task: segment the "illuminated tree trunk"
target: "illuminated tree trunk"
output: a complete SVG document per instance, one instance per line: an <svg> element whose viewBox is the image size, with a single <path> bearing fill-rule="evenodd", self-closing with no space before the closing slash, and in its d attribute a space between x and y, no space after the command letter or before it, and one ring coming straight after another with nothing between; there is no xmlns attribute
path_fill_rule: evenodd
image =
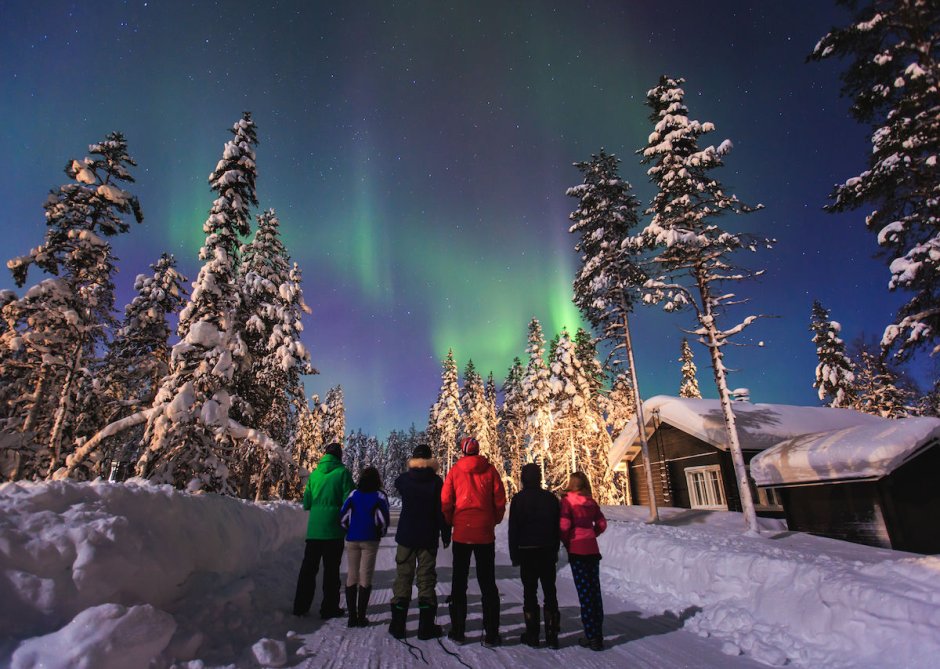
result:
<svg viewBox="0 0 940 669"><path fill-rule="evenodd" d="M644 459L645 476L648 490L650 515L647 522L653 523L659 521L658 510L655 495L649 451L646 435L645 421L634 358L628 318L627 309L623 309L623 319L624 339L630 370L634 393L635 410L642 455Z"/></svg>

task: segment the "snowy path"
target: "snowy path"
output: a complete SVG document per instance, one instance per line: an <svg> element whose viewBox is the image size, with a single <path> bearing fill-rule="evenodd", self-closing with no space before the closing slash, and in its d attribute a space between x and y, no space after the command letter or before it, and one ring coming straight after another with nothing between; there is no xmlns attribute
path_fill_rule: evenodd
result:
<svg viewBox="0 0 940 669"><path fill-rule="evenodd" d="M290 666L306 668L359 665L363 667L392 666L427 666L518 667L559 666L565 664L588 668L619 667L654 667L662 669L685 667L758 667L765 666L743 656L730 656L721 652L721 641L702 638L681 629L682 621L674 615L644 613L627 601L605 594L605 640L609 648L599 654L579 647L576 641L581 632L577 597L566 561L562 556L558 577L562 648L556 651L529 648L518 641L524 627L522 613L522 588L517 569L510 565L505 542L505 527L497 536L497 578L502 602L501 631L505 645L498 649L485 649L479 642L482 635L479 593L472 572L469 594L468 643L460 646L445 638L440 641L420 641L416 639L417 609L409 610L407 644L394 639L387 633L391 587L395 574L393 528L380 546L370 612L370 626L365 629L347 629L345 620L319 621L314 616L292 626L297 634L290 643ZM438 593L441 603L437 621L447 626L444 596L448 593L451 574L451 550L441 550L438 559ZM310 654L298 662L297 657ZM313 610L320 604L317 597Z"/></svg>

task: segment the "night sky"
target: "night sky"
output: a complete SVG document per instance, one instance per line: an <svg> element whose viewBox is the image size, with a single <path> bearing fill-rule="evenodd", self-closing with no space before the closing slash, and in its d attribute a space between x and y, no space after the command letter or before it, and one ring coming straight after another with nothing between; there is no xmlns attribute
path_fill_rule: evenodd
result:
<svg viewBox="0 0 940 669"><path fill-rule="evenodd" d="M470 356L483 375L492 370L501 382L514 356L524 357L527 322L537 316L548 336L581 323L569 296L577 262L567 217L576 204L564 191L581 180L573 164L604 148L623 159L621 171L645 205L653 193L636 155L652 129L644 96L662 74L684 77L691 117L716 124L710 143L731 139L736 147L716 176L745 202L767 207L727 225L778 239L777 247L746 259L768 271L760 281L734 288L752 301L746 311L774 316L749 329L726 354L733 387L748 386L754 401L816 404L812 383L816 359L808 326L812 299L819 299L844 326L845 339L879 335L901 301L886 288L890 274L863 222L865 211L833 216L821 210L833 185L859 173L869 146L866 129L848 117L849 100L839 97L840 63L806 64L805 57L828 28L846 24L849 15L828 0L667 2L592 1L342 2L43 2L7 0L0 4L0 151L6 167L0 185L0 223L5 261L41 243L44 227L42 204L49 189L63 183L65 160L86 155L87 145L118 129L128 140L145 221L114 241L121 272L116 278L120 308L130 297L133 278L166 251L176 254L183 272L195 279L203 225L213 198L206 181L237 118L250 109L258 125L258 193L261 207L277 209L289 251L303 269L305 298L313 310L304 335L320 375L306 378L307 395L341 383L345 391L348 425L384 437L390 429L423 428L440 384L440 360L452 346L461 371ZM679 392L679 343L692 318L640 307L633 319L638 368L643 396ZM693 345L704 395L716 397L704 347ZM13 288L11 276L3 271L0 288Z"/></svg>

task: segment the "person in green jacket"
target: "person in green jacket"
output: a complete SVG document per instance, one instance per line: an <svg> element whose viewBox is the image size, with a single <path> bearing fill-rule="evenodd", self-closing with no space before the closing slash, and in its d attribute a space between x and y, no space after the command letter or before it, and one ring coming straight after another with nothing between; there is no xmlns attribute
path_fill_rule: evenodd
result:
<svg viewBox="0 0 940 669"><path fill-rule="evenodd" d="M342 462L342 447L338 442L327 445L315 470L309 475L303 497L303 508L309 511L305 552L297 583L293 608L294 615L303 616L309 612L314 598L317 574L321 560L323 564L323 593L319 616L324 619L344 616L345 612L340 606L340 568L344 546L345 533L340 523L340 510L347 497L355 488L352 476Z"/></svg>

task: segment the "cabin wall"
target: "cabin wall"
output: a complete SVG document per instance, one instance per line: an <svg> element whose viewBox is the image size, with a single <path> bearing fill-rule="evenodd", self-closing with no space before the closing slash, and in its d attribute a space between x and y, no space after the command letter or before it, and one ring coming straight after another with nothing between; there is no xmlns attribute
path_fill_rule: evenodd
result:
<svg viewBox="0 0 940 669"><path fill-rule="evenodd" d="M940 553L940 488L937 483L940 472L940 445L935 445L898 469L878 483L892 547L898 550L929 554Z"/></svg>
<svg viewBox="0 0 940 669"><path fill-rule="evenodd" d="M719 465L725 497L729 511L742 511L731 455L671 425L661 424L649 438L648 443L653 469L653 481L657 505L685 508L691 508L691 500L685 469L692 467ZM649 497L646 484L643 455L639 453L629 465L629 478L634 504L648 505ZM747 464L759 451L745 451L743 455ZM783 515L778 512L761 511L761 515Z"/></svg>
<svg viewBox="0 0 940 669"><path fill-rule="evenodd" d="M782 496L788 528L792 531L800 531L863 544L887 548L891 548L891 541L886 523L878 484L874 482L846 482L781 488L779 492Z"/></svg>

